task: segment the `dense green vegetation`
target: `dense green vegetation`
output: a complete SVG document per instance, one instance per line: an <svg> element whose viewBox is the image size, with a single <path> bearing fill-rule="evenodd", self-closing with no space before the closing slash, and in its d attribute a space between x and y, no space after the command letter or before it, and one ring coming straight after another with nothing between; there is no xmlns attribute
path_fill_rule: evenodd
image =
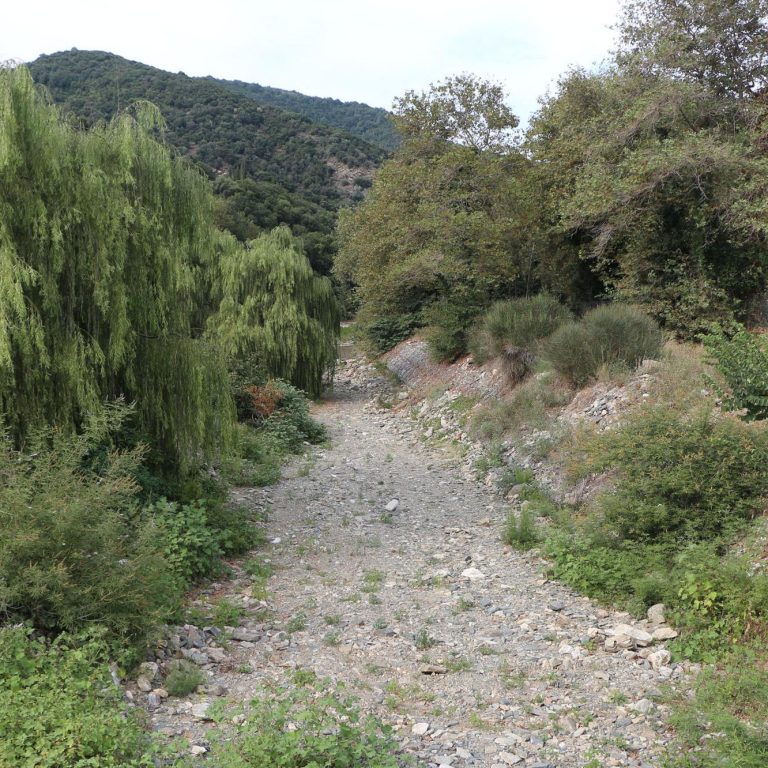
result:
<svg viewBox="0 0 768 768"><path fill-rule="evenodd" d="M449 359L466 348L466 327L493 300L548 290L578 312L608 298L637 304L680 338L693 338L715 320L726 326L748 317L766 284L764 127L766 102L758 96L766 67L755 30L766 31L762 2L694 3L682 6L669 0L628 3L619 25L619 47L613 60L597 71L574 70L565 74L522 135L509 131L516 125L498 86L467 76L449 79L420 94L408 94L396 104L395 121L404 143L382 168L365 203L341 217L339 270L358 284L364 325L371 326L402 315L414 315L413 326L428 325L436 354Z"/></svg>
<svg viewBox="0 0 768 768"><path fill-rule="evenodd" d="M314 122L323 124L343 130L385 150L390 151L398 147L399 139L387 111L357 102L343 102L334 98L312 97L297 92L235 80L236 81L208 78L234 92L246 95L258 102L300 114Z"/></svg>
<svg viewBox="0 0 768 768"><path fill-rule="evenodd" d="M47 87L56 103L87 126L109 119L138 101L150 101L162 112L165 121L164 138L167 143L199 164L214 182L219 201L216 220L243 241L283 223L291 227L293 233L304 240L308 256L317 270L327 273L334 250L332 239L335 212L339 207L362 198L362 192L385 153L381 149L343 131L316 124L297 114L263 105L212 80L166 72L104 52L73 50L40 57L29 66L35 81Z"/></svg>

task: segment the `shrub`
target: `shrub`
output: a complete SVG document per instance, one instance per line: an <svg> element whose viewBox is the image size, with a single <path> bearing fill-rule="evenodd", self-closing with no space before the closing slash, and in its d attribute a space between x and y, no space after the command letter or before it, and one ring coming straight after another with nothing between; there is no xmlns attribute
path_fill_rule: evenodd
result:
<svg viewBox="0 0 768 768"><path fill-rule="evenodd" d="M146 732L139 722L135 711L126 707L121 692L112 681L108 667L109 651L101 633L96 632L86 635L62 635L51 643L35 637L25 628L7 627L0 630L0 766L33 766L40 768L136 768L153 764L153 750Z"/></svg>
<svg viewBox="0 0 768 768"><path fill-rule="evenodd" d="M112 637L129 643L140 642L179 602L178 586L155 542L155 530L138 518L134 472L142 457L139 451L112 453L101 461L99 473L86 469L92 447L103 445L110 430L119 426L123 411L110 409L92 418L84 435L66 437L52 430L37 435L25 452L15 451L8 438L0 435L0 611L13 621L26 620L45 632L74 631L97 622L106 626Z"/></svg>
<svg viewBox="0 0 768 768"><path fill-rule="evenodd" d="M165 688L170 696L181 697L185 696L195 691L199 686L204 684L207 679L204 673L196 666L193 663L186 660L176 660L171 663L167 676L164 681Z"/></svg>
<svg viewBox="0 0 768 768"><path fill-rule="evenodd" d="M371 349L374 354L382 354L395 346L412 335L414 331L422 325L418 314L405 314L395 317L381 317L363 326L361 330Z"/></svg>
<svg viewBox="0 0 768 768"><path fill-rule="evenodd" d="M551 335L558 327L571 318L571 312L553 297L547 294L540 294L530 297L522 297L494 303L476 322L469 335L469 349L477 363L481 364L490 358L502 355L509 347L522 348L534 351L539 341Z"/></svg>
<svg viewBox="0 0 768 768"><path fill-rule="evenodd" d="M612 468L620 474L614 489L597 496L593 511L607 535L617 538L643 541L669 535L694 539L712 539L731 532L762 511L768 487L768 432L731 419L702 414L688 418L666 407L653 407L643 411L619 429L585 441L583 458L572 463L571 469L582 475Z"/></svg>
<svg viewBox="0 0 768 768"><path fill-rule="evenodd" d="M765 338L749 332L742 326L737 326L735 333L729 337L718 327L702 338L704 346L714 360L717 368L724 378L730 391L726 394L719 386L715 385L719 395L723 398L723 406L729 410L745 410L745 420L760 420L768 418L768 349Z"/></svg>
<svg viewBox="0 0 768 768"><path fill-rule="evenodd" d="M581 321L572 321L560 326L544 344L544 354L556 371L562 375L575 386L581 386L594 377L603 366L633 369L645 358L657 357L661 351L663 336L656 322L633 307L617 304L613 304L592 310L585 315Z"/></svg>
<svg viewBox="0 0 768 768"><path fill-rule="evenodd" d="M352 700L343 696L341 690L323 689L322 685L303 674L295 683L304 686L293 690L278 690L269 697L251 702L250 713L236 736L227 738L213 753L211 763L213 768L229 768L233 766L245 766L279 768L298 768L302 766L323 766L327 768L395 768L399 767L397 742L392 736L392 729L372 716L362 716ZM292 723L300 723L300 727L288 728Z"/></svg>
<svg viewBox="0 0 768 768"><path fill-rule="evenodd" d="M510 511L507 518L503 539L505 543L517 549L524 550L528 550L537 545L540 539L536 529L534 516L529 507L524 505L520 511L519 516L515 516L514 512Z"/></svg>
<svg viewBox="0 0 768 768"><path fill-rule="evenodd" d="M173 572L184 584L188 585L199 579L216 573L221 567L220 557L222 553L219 533L210 526L205 501L200 501L188 504L182 504L161 499L145 511L145 515L154 521L160 533L160 541L166 561Z"/></svg>
<svg viewBox="0 0 768 768"><path fill-rule="evenodd" d="M423 318L427 325L426 338L433 357L439 361L452 361L467 351L467 331L482 308L481 300L470 290L454 295L444 296L433 303L423 311Z"/></svg>

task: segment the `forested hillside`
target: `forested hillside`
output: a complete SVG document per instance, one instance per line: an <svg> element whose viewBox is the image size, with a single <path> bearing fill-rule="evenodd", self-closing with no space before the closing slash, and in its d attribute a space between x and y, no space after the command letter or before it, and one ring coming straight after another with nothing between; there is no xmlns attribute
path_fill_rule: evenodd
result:
<svg viewBox="0 0 768 768"><path fill-rule="evenodd" d="M307 96L296 91L291 91L238 80L209 79L228 88L234 92L244 94L263 104L277 107L300 114L316 122L344 130L388 151L397 148L400 142L389 114L386 110L358 102L344 102L339 99Z"/></svg>
<svg viewBox="0 0 768 768"><path fill-rule="evenodd" d="M217 221L243 241L282 223L290 226L294 234L302 238L314 267L327 273L333 253L332 234L337 209L362 197L378 164L386 152L350 134L312 122L300 115L260 104L210 80L166 72L104 52L73 50L40 57L29 66L35 81L49 88L55 102L88 126L109 119L138 100L148 101L159 107L166 125L164 140L199 163L214 182L214 190L221 200Z"/></svg>

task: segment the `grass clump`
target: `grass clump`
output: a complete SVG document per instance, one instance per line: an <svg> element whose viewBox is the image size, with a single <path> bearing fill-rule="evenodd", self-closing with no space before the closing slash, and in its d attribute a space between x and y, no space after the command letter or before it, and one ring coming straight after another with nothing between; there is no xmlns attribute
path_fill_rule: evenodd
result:
<svg viewBox="0 0 768 768"><path fill-rule="evenodd" d="M469 335L469 349L476 363L481 364L491 358L500 356L510 347L523 348L535 353L540 341L549 336L561 325L572 317L569 310L548 294L539 294L534 296L517 298L496 302L477 320Z"/></svg>
<svg viewBox="0 0 768 768"><path fill-rule="evenodd" d="M560 326L545 342L543 354L557 372L575 386L582 386L595 377L602 368L634 369L643 359L659 357L663 342L663 336L656 322L637 309L626 305L612 304L589 311L581 320L568 322Z"/></svg>
<svg viewBox="0 0 768 768"><path fill-rule="evenodd" d="M164 683L165 688L170 696L179 697L184 697L195 691L198 687L206 682L206 676L199 668L189 661L183 660L178 660L171 663L168 675L166 677Z"/></svg>
<svg viewBox="0 0 768 768"><path fill-rule="evenodd" d="M342 688L330 688L328 684L308 678L302 687L295 689L279 689L260 699L252 701L248 717L235 735L218 744L209 762L213 768L231 768L235 766L246 766L278 768L298 768L302 766L322 766L329 768L397 768L401 764L398 757L399 750L391 728L372 716L364 716L351 698L346 696ZM290 729L289 724L301 724Z"/></svg>

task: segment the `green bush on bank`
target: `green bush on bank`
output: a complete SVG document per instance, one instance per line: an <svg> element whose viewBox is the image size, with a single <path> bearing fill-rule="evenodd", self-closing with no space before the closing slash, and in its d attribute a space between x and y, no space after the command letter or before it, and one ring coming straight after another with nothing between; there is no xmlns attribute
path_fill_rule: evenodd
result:
<svg viewBox="0 0 768 768"><path fill-rule="evenodd" d="M582 386L597 375L602 367L612 368L633 369L644 359L659 357L663 342L663 336L656 322L640 311L630 306L619 304L611 304L587 312L581 320L564 323L549 337L544 346L544 356L552 365L555 370L575 386Z"/></svg>
<svg viewBox="0 0 768 768"><path fill-rule="evenodd" d="M158 545L154 527L141 518L134 473L142 458L140 450L110 453L97 472L87 468L91 451L102 445L121 422L125 410L108 409L90 420L83 435L65 436L51 429L37 434L23 452L15 450L8 437L0 437L0 612L10 621L28 621L45 632L76 631L87 625L102 624L113 638L132 644L140 641L179 603L179 586Z"/></svg>
<svg viewBox="0 0 768 768"><path fill-rule="evenodd" d="M53 643L34 637L29 629L18 627L0 627L0 765L9 767L63 768L135 768L151 766L158 755L135 711L127 708L122 698L122 693L113 683L108 665L110 652L102 631L97 629L86 635L60 635Z"/></svg>
<svg viewBox="0 0 768 768"><path fill-rule="evenodd" d="M555 330L572 317L572 313L552 296L547 294L539 294L534 296L517 298L494 303L476 322L469 333L469 350L478 365L491 358L501 355L508 346L528 349L534 351L539 342L552 334Z"/></svg>

